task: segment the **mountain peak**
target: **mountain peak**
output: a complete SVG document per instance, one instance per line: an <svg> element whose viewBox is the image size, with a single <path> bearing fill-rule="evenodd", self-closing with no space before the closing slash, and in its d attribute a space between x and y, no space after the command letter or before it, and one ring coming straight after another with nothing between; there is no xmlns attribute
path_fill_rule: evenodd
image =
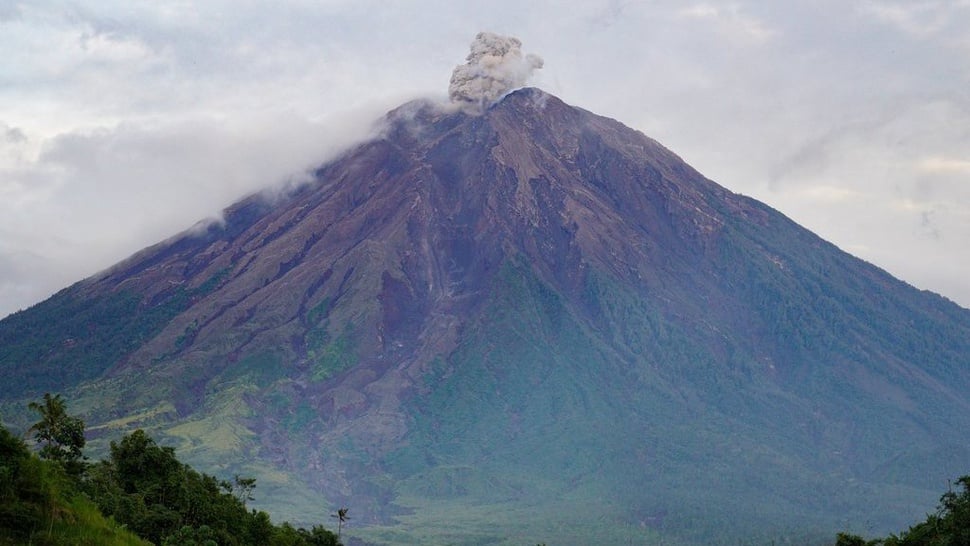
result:
<svg viewBox="0 0 970 546"><path fill-rule="evenodd" d="M565 529L560 537L536 536L536 542L590 543L581 531L604 522L646 539L672 528L700 544L735 523L741 539L777 523L777 529L841 529L847 516L891 532L933 503L940 469L970 452L963 430L970 428L970 312L913 288L835 248L765 205L732 193L705 178L657 142L618 122L572 106L539 89L522 87L481 110L417 101L389 112L381 134L317 169L314 180L272 203L254 196L229 208L225 221L154 246L115 268L0 322L0 397L11 404L49 390L79 399L95 436L124 427L144 427L182 444L190 461L205 470L241 457L283 498L266 495L300 521L313 521L319 501L296 508L286 504L296 483L334 504L354 507L362 524L441 526L409 506L462 507L450 524L474 527L484 510L511 511L531 522L540 506L542 530Z"/></svg>

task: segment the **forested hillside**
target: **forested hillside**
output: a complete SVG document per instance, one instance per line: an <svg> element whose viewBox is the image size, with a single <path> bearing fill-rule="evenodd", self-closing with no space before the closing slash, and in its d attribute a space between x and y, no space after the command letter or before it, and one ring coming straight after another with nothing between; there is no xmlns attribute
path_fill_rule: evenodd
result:
<svg viewBox="0 0 970 546"><path fill-rule="evenodd" d="M83 420L68 414L62 397L47 394L42 402L29 404L41 418L29 431L39 450L35 452L22 440L0 425L0 546L16 545L127 546L154 544L161 546L338 546L338 536L320 526L311 529L295 528L287 523L275 526L266 512L247 509L256 485L255 479L235 476L231 483L197 471L177 459L173 448L160 446L142 430L137 430L111 445L109 458L90 465L82 454L85 443Z"/></svg>
<svg viewBox="0 0 970 546"><path fill-rule="evenodd" d="M962 491L949 490L942 496L936 512L929 514L926 520L915 525L901 534L867 541L860 536L844 533L839 535L835 546L970 546L970 474L957 480L957 485Z"/></svg>

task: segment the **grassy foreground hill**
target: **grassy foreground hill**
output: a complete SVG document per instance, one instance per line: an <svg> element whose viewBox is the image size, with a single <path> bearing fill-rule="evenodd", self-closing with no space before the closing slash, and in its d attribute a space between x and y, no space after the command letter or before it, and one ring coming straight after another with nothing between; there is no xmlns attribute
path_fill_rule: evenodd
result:
<svg viewBox="0 0 970 546"><path fill-rule="evenodd" d="M43 460L28 450L24 442L0 425L0 546L13 546L22 544L80 546L146 546L151 545L114 520L104 517L96 505L77 490L57 463Z"/></svg>
<svg viewBox="0 0 970 546"><path fill-rule="evenodd" d="M970 474L957 479L958 490L954 491L952 487L942 495L936 511L928 515L925 520L912 526L908 530L897 535L893 534L888 537L866 540L859 536L841 532L837 538L836 546L961 546L970 545Z"/></svg>
<svg viewBox="0 0 970 546"><path fill-rule="evenodd" d="M273 525L266 512L246 509L255 485L255 479L236 477L233 483L217 480L178 461L172 448L159 446L140 429L111 444L111 457L93 465L84 464L78 448L84 444L83 437L74 442L58 432L75 419L62 412L52 418L49 412L32 430L38 442L44 444L39 455L31 451L24 442L0 425L0 546L29 544L45 546L341 546L338 537L324 528L298 529L288 524ZM47 408L63 408L62 398L47 396Z"/></svg>

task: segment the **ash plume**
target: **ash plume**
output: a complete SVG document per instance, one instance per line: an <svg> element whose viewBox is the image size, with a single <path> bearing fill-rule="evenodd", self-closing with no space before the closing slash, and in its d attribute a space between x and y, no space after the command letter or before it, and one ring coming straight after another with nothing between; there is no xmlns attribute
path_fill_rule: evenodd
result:
<svg viewBox="0 0 970 546"><path fill-rule="evenodd" d="M450 101L467 109L480 111L494 103L511 91L524 85L536 69L543 68L543 58L533 54L522 55L521 42L517 38L500 35L488 32L480 32L471 44L466 63L455 68L452 75L449 88Z"/></svg>

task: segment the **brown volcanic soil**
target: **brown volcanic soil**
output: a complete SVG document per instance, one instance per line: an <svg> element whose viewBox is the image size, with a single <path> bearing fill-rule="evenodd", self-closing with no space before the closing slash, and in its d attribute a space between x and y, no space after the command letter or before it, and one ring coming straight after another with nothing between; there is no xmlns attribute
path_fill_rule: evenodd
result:
<svg viewBox="0 0 970 546"><path fill-rule="evenodd" d="M353 324L359 360L381 377L393 361L424 365L422 354L448 354L463 318L474 312L490 277L509 254L520 255L533 264L539 277L574 297L584 285L585 271L591 267L652 291L685 272L713 246L724 221L708 201L714 198L752 219L766 213L703 178L655 142L614 122L570 107L536 90L517 93L483 116L436 112L432 105L409 104L390 114L385 137L368 143L317 173L317 181L271 203L256 195L226 211L226 225L213 225L202 237L192 234L141 253L90 286L92 290L127 288L155 299L174 286L198 287L214 280L219 284L118 368L143 366L161 354L178 354L180 360L204 359L212 377L252 348L268 345L289 346L292 356L306 359L305 332L326 322L336 333ZM308 312L326 301L327 313L308 323ZM401 390L408 382L394 380Z"/></svg>

